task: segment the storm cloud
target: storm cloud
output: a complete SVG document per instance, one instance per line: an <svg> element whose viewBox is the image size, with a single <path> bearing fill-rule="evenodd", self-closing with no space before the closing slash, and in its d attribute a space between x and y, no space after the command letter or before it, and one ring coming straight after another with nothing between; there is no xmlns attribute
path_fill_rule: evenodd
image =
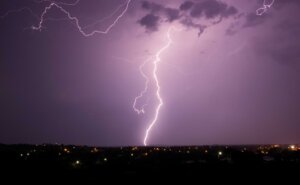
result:
<svg viewBox="0 0 300 185"><path fill-rule="evenodd" d="M203 33L204 29L208 26L203 24L199 23L199 20L202 19L210 20L217 19L217 21L212 21L212 24L216 24L220 22L224 19L237 14L238 10L234 7L230 6L223 2L215 0L204 0L199 2L195 1L196 2L190 1L186 1L180 4L178 8L170 8L164 5L157 3L146 1L142 1L142 9L148 12L145 16L141 18L138 22L143 26L149 31L158 31L158 21L167 22L179 21L183 25L189 28L191 27L199 30L199 34Z"/></svg>
<svg viewBox="0 0 300 185"><path fill-rule="evenodd" d="M205 18L210 19L217 17L224 18L234 15L238 12L236 8L232 6L229 6L223 2L222 2L215 0L207 0L191 5L193 6L189 8L190 12L190 14L192 17L199 18L204 16Z"/></svg>
<svg viewBox="0 0 300 185"><path fill-rule="evenodd" d="M158 30L159 18L160 20L159 16L158 16L151 14L147 14L147 15L143 17L143 18L138 21L142 26L146 26L144 27L149 31L156 31Z"/></svg>

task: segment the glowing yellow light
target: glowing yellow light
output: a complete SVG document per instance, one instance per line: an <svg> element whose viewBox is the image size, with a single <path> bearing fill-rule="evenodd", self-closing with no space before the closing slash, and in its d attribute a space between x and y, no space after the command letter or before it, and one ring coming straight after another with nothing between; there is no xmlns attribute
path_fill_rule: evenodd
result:
<svg viewBox="0 0 300 185"><path fill-rule="evenodd" d="M131 153L131 157L135 156L133 155L135 154Z"/></svg>
<svg viewBox="0 0 300 185"><path fill-rule="evenodd" d="M107 162L109 160L106 158L104 158L104 161Z"/></svg>
<svg viewBox="0 0 300 185"><path fill-rule="evenodd" d="M290 145L290 147L293 151L295 149L295 145Z"/></svg>
<svg viewBox="0 0 300 185"><path fill-rule="evenodd" d="M92 153L96 153L100 151L95 147L96 148L93 148L90 152Z"/></svg>
<svg viewBox="0 0 300 185"><path fill-rule="evenodd" d="M77 159L75 163L78 165L80 164L80 161L78 160Z"/></svg>
<svg viewBox="0 0 300 185"><path fill-rule="evenodd" d="M219 151L218 154L220 156L223 154L222 151Z"/></svg>
<svg viewBox="0 0 300 185"><path fill-rule="evenodd" d="M296 151L298 149L299 150L299 148L296 148L298 147L294 145L290 145L288 148L293 151Z"/></svg>

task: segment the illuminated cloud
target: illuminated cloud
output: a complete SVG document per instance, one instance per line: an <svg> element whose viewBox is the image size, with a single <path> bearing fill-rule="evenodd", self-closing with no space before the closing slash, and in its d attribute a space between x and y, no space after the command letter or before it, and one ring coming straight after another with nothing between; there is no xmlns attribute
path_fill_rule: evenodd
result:
<svg viewBox="0 0 300 185"><path fill-rule="evenodd" d="M138 21L142 26L146 26L144 27L149 31L157 31L158 29L159 21L160 17L152 14L147 14L147 15L143 17L143 18Z"/></svg>
<svg viewBox="0 0 300 185"><path fill-rule="evenodd" d="M208 19L219 17L222 18L226 18L235 14L239 12L237 10L235 7L229 6L223 2L215 0L206 0L195 4L193 6L189 8L191 16L196 18L205 17Z"/></svg>
<svg viewBox="0 0 300 185"><path fill-rule="evenodd" d="M208 26L206 26L197 22L201 19L211 20L213 24L220 23L223 19L237 14L238 10L234 7L230 6L223 2L215 0L206 0L198 2L186 1L179 5L178 9L167 7L169 6L147 1L143 1L141 5L142 9L148 12L148 14L141 18L138 22L148 30L146 31L158 31L159 27L159 22L168 22L179 21L183 25L189 28L191 27L199 30L199 34L203 33L204 29ZM216 21L213 19L219 19Z"/></svg>

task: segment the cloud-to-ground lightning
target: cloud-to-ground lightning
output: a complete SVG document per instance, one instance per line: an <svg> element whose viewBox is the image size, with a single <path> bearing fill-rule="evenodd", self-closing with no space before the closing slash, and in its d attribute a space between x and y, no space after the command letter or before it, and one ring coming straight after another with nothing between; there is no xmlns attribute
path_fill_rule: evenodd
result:
<svg viewBox="0 0 300 185"><path fill-rule="evenodd" d="M271 8L275 1L276 0L264 0L263 4L264 5L256 10L256 14L259 16L264 15L262 14L266 13L266 11L270 8Z"/></svg>
<svg viewBox="0 0 300 185"><path fill-rule="evenodd" d="M70 12L69 12L60 5L59 3L53 2L45 8L40 17L40 20L37 26L32 26L31 29L40 31L42 30L45 19L45 17L50 10L54 7L55 7L58 9L67 16L69 20L74 21L76 26L78 30L83 36L87 37L92 36L96 34L107 34L118 22L124 15L127 11L129 7L131 0L127 0L127 2L123 11L117 17L113 22L112 24L108 26L105 30L94 30L89 33L85 32L83 27L81 26L78 18L74 16L72 16ZM79 3L78 2L77 0L75 4ZM70 5L74 5L72 4L67 4Z"/></svg>
<svg viewBox="0 0 300 185"><path fill-rule="evenodd" d="M151 130L156 123L157 123L161 107L163 106L163 100L160 93L161 89L160 82L157 74L158 70L158 66L161 60L161 54L169 48L173 42L171 38L171 31L175 28L171 27L170 27L167 32L166 34L167 42L162 48L157 51L152 63L153 63L153 69L151 75L154 81L154 82L156 89L155 95L158 102L157 107L156 105L154 116L152 120L146 130L143 142L144 145L147 146L147 141ZM145 86L144 90L135 98L133 106L134 110L139 114L141 113L145 113L145 112L143 105L140 109L136 108L136 104L139 99L146 93L148 89L149 78L143 71L143 69L144 65L149 61L145 61L140 67L140 72L145 79L146 79Z"/></svg>
<svg viewBox="0 0 300 185"><path fill-rule="evenodd" d="M149 136L149 134L152 128L156 123L158 119L159 113L160 110L163 105L163 100L160 94L160 89L161 91L160 83L157 74L158 69L158 65L161 60L161 55L165 50L169 48L172 43L172 40L170 34L172 28L169 28L166 35L167 37L167 41L166 45L159 50L156 54L155 56L155 60L153 61L153 65L154 65L152 74L155 82L156 88L156 96L159 102L155 110L155 114L154 117L146 131L143 143L144 143L145 147L147 144L147 140Z"/></svg>

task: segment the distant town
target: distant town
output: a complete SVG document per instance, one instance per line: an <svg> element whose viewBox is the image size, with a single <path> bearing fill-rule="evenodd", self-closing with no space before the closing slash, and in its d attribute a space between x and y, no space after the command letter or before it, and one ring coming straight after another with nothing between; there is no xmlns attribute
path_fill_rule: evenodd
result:
<svg viewBox="0 0 300 185"><path fill-rule="evenodd" d="M206 179L212 182L217 181L232 183L237 181L240 178L245 178L246 182L257 179L263 179L267 181L283 178L288 178L283 175L287 173L290 175L299 173L300 167L300 145L261 145L231 146L194 146L172 147L163 146L159 147L140 147L136 146L130 147L98 147L50 144L44 144L42 145L0 145L1 163L1 170L8 176L22 177L22 181L26 183L26 179L31 182L38 177L51 180L59 180L65 182L97 182L101 179L111 177L145 177L152 175L155 177L169 177L173 179L190 177ZM21 179L13 177L12 181ZM211 178L212 175L217 178Z"/></svg>

